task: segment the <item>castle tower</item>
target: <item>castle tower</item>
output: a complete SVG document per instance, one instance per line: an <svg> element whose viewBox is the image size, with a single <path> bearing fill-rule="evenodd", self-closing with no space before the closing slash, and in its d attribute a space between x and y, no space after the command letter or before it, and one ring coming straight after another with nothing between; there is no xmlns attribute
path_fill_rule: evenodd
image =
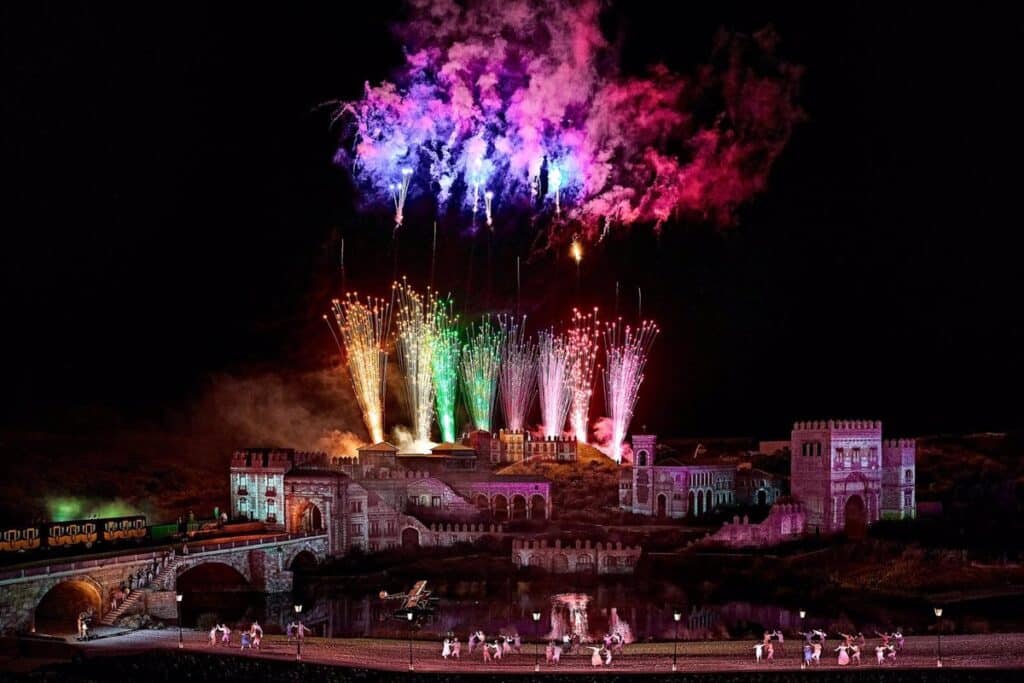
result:
<svg viewBox="0 0 1024 683"><path fill-rule="evenodd" d="M653 467L655 458L657 437L653 435L632 435L633 465L630 469L632 485L631 489L632 503L632 512L649 515L653 512L652 504ZM620 502L623 494L620 489Z"/></svg>
<svg viewBox="0 0 1024 683"><path fill-rule="evenodd" d="M882 474L882 519L912 519L916 517L916 498L915 494L916 478L916 442L910 439L886 440L883 445Z"/></svg>
<svg viewBox="0 0 1024 683"><path fill-rule="evenodd" d="M867 525L880 519L882 487L882 422L869 420L831 420L794 423L791 444L791 486L793 495L804 504L807 514L807 528L825 533L844 531L853 536L863 535Z"/></svg>
<svg viewBox="0 0 1024 683"><path fill-rule="evenodd" d="M656 435L634 435L632 438L633 459L634 464L639 467L648 467L653 465L656 451L656 445L657 439Z"/></svg>

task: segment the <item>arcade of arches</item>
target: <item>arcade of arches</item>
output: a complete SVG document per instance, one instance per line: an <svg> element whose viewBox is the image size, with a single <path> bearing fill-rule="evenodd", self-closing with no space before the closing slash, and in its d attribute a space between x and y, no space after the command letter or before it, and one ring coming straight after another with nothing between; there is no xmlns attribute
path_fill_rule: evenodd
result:
<svg viewBox="0 0 1024 683"><path fill-rule="evenodd" d="M509 495L498 493L489 496L483 493L478 493L473 495L471 499L476 508L482 511L490 511L492 518L497 522L505 522L513 520L547 519L550 515L549 501L544 495L537 493L513 493Z"/></svg>

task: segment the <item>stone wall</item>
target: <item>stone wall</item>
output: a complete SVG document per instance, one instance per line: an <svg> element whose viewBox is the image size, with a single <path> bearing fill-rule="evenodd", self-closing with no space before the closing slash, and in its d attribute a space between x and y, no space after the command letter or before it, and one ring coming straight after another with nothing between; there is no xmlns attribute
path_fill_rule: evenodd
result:
<svg viewBox="0 0 1024 683"><path fill-rule="evenodd" d="M703 543L724 545L734 547L769 546L799 538L806 532L806 513L801 505L794 503L774 504L765 520L759 523L751 524L746 515L741 519L734 515L732 523L726 522L716 533L706 536Z"/></svg>
<svg viewBox="0 0 1024 683"><path fill-rule="evenodd" d="M607 544L577 541L572 545L563 545L561 540L556 540L553 545L549 545L547 540L533 541L514 539L511 559L517 567L535 567L554 573L632 574L642 554L641 546L623 546L621 542Z"/></svg>
<svg viewBox="0 0 1024 683"><path fill-rule="evenodd" d="M450 546L460 543L473 543L485 536L492 536L498 539L504 535L504 529L502 525L486 524L432 524L428 527L430 544L438 546Z"/></svg>

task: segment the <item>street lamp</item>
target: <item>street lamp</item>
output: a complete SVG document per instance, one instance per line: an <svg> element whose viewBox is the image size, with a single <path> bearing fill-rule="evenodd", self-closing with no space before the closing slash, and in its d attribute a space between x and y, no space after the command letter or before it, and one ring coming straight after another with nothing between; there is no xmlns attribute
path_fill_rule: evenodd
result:
<svg viewBox="0 0 1024 683"><path fill-rule="evenodd" d="M296 659L301 661L301 645L303 637L303 628L301 622L301 618L302 604L295 604L294 609L298 619L297 628L297 650Z"/></svg>
<svg viewBox="0 0 1024 683"><path fill-rule="evenodd" d="M799 633L803 636L803 621L806 616L806 611L802 609L799 612ZM806 661L804 657L803 650L803 646L798 650L798 655L801 669L806 667Z"/></svg>
<svg viewBox="0 0 1024 683"><path fill-rule="evenodd" d="M540 639L539 624L541 617L541 611L533 611L532 616L535 623L535 629L537 632L537 640L535 643L535 672L539 672L539 641Z"/></svg>
<svg viewBox="0 0 1024 683"><path fill-rule="evenodd" d="M406 614L409 625L409 670L414 671L413 657L412 640L412 636L413 622L414 616L413 611L409 610Z"/></svg>
<svg viewBox="0 0 1024 683"><path fill-rule="evenodd" d="M179 649L183 648L182 620L181 615L181 603L183 598L183 594L177 593L175 597L176 601L177 614L177 618L179 629L179 641L178 645Z"/></svg>
<svg viewBox="0 0 1024 683"><path fill-rule="evenodd" d="M937 633L937 667L939 668L943 667L941 653L941 619L943 612L943 608L934 606L933 611L937 619L936 627Z"/></svg>
<svg viewBox="0 0 1024 683"><path fill-rule="evenodd" d="M679 610L673 612L673 617L675 624L675 631L673 647L673 658L672 671L677 671L677 656L678 636L679 624L682 615Z"/></svg>

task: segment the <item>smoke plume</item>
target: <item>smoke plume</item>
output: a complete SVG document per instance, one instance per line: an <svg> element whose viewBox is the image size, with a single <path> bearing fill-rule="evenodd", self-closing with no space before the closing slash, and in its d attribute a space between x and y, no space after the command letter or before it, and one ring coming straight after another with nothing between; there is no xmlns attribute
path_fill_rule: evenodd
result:
<svg viewBox="0 0 1024 683"><path fill-rule="evenodd" d="M554 0L410 0L410 19L396 29L406 48L406 61L392 81L366 86L362 99L338 105L337 118L348 124L336 160L351 169L367 206L384 206L429 194L440 208L483 213L486 192L500 224L500 213L518 211L547 216L549 242L564 242L574 236L598 240L610 228L647 224L657 228L670 219L696 219L724 226L734 223L738 207L764 189L771 168L803 115L795 100L802 70L775 57L778 36L770 26L750 36L722 32L715 40L708 63L683 76L657 64L643 76L624 75L618 67L618 55L599 28L599 1L561 2Z"/></svg>

